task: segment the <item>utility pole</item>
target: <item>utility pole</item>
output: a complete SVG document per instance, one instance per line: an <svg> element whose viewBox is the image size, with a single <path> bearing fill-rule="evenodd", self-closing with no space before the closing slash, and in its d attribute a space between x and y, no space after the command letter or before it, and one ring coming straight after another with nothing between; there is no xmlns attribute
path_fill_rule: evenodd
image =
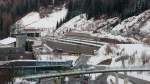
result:
<svg viewBox="0 0 150 84"><path fill-rule="evenodd" d="M118 62L121 61L122 63L122 67L125 68L125 59L126 61L129 57L129 56L125 54L121 54L125 51L124 50L123 48L120 53L121 56L114 61ZM125 77L124 80L124 84L128 84L127 72L124 72Z"/></svg>

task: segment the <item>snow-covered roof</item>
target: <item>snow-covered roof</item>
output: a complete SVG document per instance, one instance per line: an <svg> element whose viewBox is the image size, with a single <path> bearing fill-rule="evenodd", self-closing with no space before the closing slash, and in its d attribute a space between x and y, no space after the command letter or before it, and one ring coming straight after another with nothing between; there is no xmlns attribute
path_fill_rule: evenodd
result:
<svg viewBox="0 0 150 84"><path fill-rule="evenodd" d="M6 45L16 42L16 38L10 37L0 40L0 44L5 45Z"/></svg>

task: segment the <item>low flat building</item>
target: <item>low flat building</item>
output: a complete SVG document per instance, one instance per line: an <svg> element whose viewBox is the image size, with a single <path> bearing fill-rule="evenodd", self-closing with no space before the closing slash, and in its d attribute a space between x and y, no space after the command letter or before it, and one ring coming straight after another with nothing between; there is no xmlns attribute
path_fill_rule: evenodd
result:
<svg viewBox="0 0 150 84"><path fill-rule="evenodd" d="M10 37L0 40L0 61L5 61L19 59L33 59L34 58L31 52L27 52L25 51L25 47L19 46L17 45L22 45L23 41L25 44L25 40L20 39L22 40L20 41L21 40L17 38L17 39L13 37Z"/></svg>

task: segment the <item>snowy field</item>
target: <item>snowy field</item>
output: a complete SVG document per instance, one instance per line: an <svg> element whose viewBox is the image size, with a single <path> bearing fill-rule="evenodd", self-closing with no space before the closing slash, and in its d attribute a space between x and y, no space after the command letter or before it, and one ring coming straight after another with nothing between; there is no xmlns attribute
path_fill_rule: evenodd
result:
<svg viewBox="0 0 150 84"><path fill-rule="evenodd" d="M20 24L21 28L24 29L39 29L44 31L42 33L41 31L41 36L44 36L48 34L52 34L52 33L56 28L57 23L61 22L59 21L63 19L64 19L68 11L66 8L62 8L61 10L53 12L54 13L48 14L48 17L40 18L40 14L37 12L32 12L28 14L20 20L17 22L16 23L16 24Z"/></svg>

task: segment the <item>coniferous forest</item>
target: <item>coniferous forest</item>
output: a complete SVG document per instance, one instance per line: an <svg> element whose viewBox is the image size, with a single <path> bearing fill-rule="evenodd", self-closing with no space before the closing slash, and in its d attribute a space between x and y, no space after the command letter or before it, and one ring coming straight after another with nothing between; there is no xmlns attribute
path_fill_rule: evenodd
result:
<svg viewBox="0 0 150 84"><path fill-rule="evenodd" d="M69 19L76 15L77 15L81 13L86 13L89 19L92 17L96 17L95 18L100 16L101 15L107 15L109 17L114 16L121 17L119 18L124 19L131 16L136 15L150 8L150 0L71 0L68 5L67 5L69 9L68 18Z"/></svg>

